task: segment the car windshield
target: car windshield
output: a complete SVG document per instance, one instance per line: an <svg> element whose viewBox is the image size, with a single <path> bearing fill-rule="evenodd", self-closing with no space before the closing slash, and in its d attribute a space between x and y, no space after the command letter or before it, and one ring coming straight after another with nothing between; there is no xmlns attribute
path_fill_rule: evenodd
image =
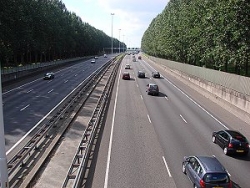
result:
<svg viewBox="0 0 250 188"><path fill-rule="evenodd" d="M207 183L228 183L229 181L229 176L225 173L209 173L204 176L204 181Z"/></svg>
<svg viewBox="0 0 250 188"><path fill-rule="evenodd" d="M150 88L153 89L158 89L158 86L156 85L150 85Z"/></svg>

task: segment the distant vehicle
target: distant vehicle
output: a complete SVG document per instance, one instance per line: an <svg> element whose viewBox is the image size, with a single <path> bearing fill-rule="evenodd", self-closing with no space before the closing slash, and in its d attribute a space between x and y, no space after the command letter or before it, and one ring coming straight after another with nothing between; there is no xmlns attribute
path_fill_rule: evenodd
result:
<svg viewBox="0 0 250 188"><path fill-rule="evenodd" d="M141 71L138 71L138 78L145 78L145 72Z"/></svg>
<svg viewBox="0 0 250 188"><path fill-rule="evenodd" d="M158 72L152 72L152 77L155 78L160 78L160 73Z"/></svg>
<svg viewBox="0 0 250 188"><path fill-rule="evenodd" d="M134 56L132 59L133 62L136 62L136 58Z"/></svg>
<svg viewBox="0 0 250 188"><path fill-rule="evenodd" d="M93 59L92 58L91 63L95 63L96 61L97 60Z"/></svg>
<svg viewBox="0 0 250 188"><path fill-rule="evenodd" d="M94 59L98 59L98 56L95 56Z"/></svg>
<svg viewBox="0 0 250 188"><path fill-rule="evenodd" d="M147 90L146 91L148 95L159 95L159 88L157 84L156 84L151 83L147 84Z"/></svg>
<svg viewBox="0 0 250 188"><path fill-rule="evenodd" d="M104 58L107 58L107 56L108 55L104 54Z"/></svg>
<svg viewBox="0 0 250 188"><path fill-rule="evenodd" d="M53 72L49 72L45 74L43 79L46 80L54 79L55 76Z"/></svg>
<svg viewBox="0 0 250 188"><path fill-rule="evenodd" d="M122 79L126 80L130 80L130 74L128 72L124 72L122 76Z"/></svg>
<svg viewBox="0 0 250 188"><path fill-rule="evenodd" d="M224 167L218 160L218 159L213 156L191 156L187 157L185 156L183 161L182 164L182 170L184 174L186 174L192 183L194 188L232 188L232 182L229 175Z"/></svg>
<svg viewBox="0 0 250 188"><path fill-rule="evenodd" d="M126 64L125 67L125 69L130 69L130 64Z"/></svg>
<svg viewBox="0 0 250 188"><path fill-rule="evenodd" d="M142 59L141 56L138 56L138 59L141 60Z"/></svg>
<svg viewBox="0 0 250 188"><path fill-rule="evenodd" d="M249 143L245 136L240 133L240 132L232 130L221 130L217 132L213 132L212 137L212 141L217 144L222 148L225 155L233 154L237 153L245 155L248 155L249 151Z"/></svg>

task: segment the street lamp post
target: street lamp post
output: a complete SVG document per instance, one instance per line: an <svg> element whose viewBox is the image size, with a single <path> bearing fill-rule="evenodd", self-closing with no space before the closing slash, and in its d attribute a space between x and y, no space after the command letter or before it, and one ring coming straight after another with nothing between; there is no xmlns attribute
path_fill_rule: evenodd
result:
<svg viewBox="0 0 250 188"><path fill-rule="evenodd" d="M121 29L119 29L119 54L120 52L120 33Z"/></svg>
<svg viewBox="0 0 250 188"><path fill-rule="evenodd" d="M123 52L125 52L125 40L124 39L125 35L123 35Z"/></svg>
<svg viewBox="0 0 250 188"><path fill-rule="evenodd" d="M111 54L113 54L113 19L114 13L111 13Z"/></svg>
<svg viewBox="0 0 250 188"><path fill-rule="evenodd" d="M9 186L8 176L7 165L7 160L5 148L5 142L4 127L3 114L3 110L2 103L3 105L2 98L2 86L0 85L0 119L0 187L3 188L8 188ZM0 78L0 84L1 82L1 76ZM0 68L0 73L1 71L1 66Z"/></svg>

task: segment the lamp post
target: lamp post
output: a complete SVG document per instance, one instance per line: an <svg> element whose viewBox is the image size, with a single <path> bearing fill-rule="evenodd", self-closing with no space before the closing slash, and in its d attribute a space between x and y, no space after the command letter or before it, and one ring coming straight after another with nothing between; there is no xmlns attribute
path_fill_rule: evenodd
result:
<svg viewBox="0 0 250 188"><path fill-rule="evenodd" d="M0 187L3 188L8 188L9 186L8 176L7 165L7 160L5 148L5 144L4 127L3 115L2 98L2 86L0 85L0 119ZM0 78L0 84L1 82L1 76ZM0 68L0 73L1 71L1 66Z"/></svg>
<svg viewBox="0 0 250 188"><path fill-rule="evenodd" d="M111 13L111 54L113 54L113 19L114 13Z"/></svg>
<svg viewBox="0 0 250 188"><path fill-rule="evenodd" d="M119 29L119 54L120 52L120 33L121 29Z"/></svg>
<svg viewBox="0 0 250 188"><path fill-rule="evenodd" d="M125 40L124 39L125 35L123 35L123 52L125 52Z"/></svg>

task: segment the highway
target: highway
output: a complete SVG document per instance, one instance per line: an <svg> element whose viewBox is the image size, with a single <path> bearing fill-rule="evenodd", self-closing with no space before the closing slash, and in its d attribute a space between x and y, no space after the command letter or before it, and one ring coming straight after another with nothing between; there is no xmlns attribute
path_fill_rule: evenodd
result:
<svg viewBox="0 0 250 188"><path fill-rule="evenodd" d="M169 70L165 70L146 59L138 60L132 63L132 55L127 55L122 62L113 93L102 137L96 152L85 187L106 188L129 187L134 188L176 188L183 188L192 187L191 183L182 172L182 161L184 156L193 155L215 155L223 165L227 168L235 187L248 188L250 183L249 175L250 163L250 154L246 157L236 156L225 156L222 149L212 142L212 132L222 129L233 129L240 130L250 141L250 126L223 108L185 84ZM55 79L49 80L37 79L19 87L3 93L3 104L6 145L6 151L10 150L15 144L43 118L78 85L94 71L111 58L100 57L95 64L91 64L89 60L55 72ZM155 83L159 85L161 95L155 96L147 95L146 88L147 83ZM121 80L125 64L130 64L132 68L128 71L131 75L131 80ZM160 79L152 78L150 73L156 69L162 74ZM139 70L145 71L147 78L136 78Z"/></svg>
<svg viewBox="0 0 250 188"><path fill-rule="evenodd" d="M37 123L47 116L48 113L55 107L75 88L84 80L91 74L106 62L111 59L111 55L106 58L102 57L97 58L96 63L91 63L91 60L84 61L74 65L66 68L62 68L55 72L55 78L51 80L43 80L43 74L39 79L33 80L23 85L4 92L2 96L3 100L4 125L5 133L6 151L8 151L17 144L20 139L28 132L35 127Z"/></svg>
<svg viewBox="0 0 250 188"><path fill-rule="evenodd" d="M133 63L131 55L125 57L122 63L120 72L114 92L109 114L103 134L98 155L96 159L96 164L92 166L91 178L87 183L87 187L103 188L130 187L139 187L143 188L160 187L176 187L180 188L192 187L191 183L183 173L181 168L183 157L191 155L206 155L210 156L215 155L221 163L225 166L229 173L233 182L233 187L240 187L244 188L249 187L250 179L248 178L250 166L250 157L232 156L225 156L222 150L219 146L212 143L212 132L222 129L233 129L240 130L250 140L250 127L242 121L202 95L186 85L178 79L169 71L164 71L152 62L145 60L138 60ZM146 87L147 83L155 83L159 85L160 91L160 96L149 96L146 92ZM122 80L121 76L127 63L131 64L132 68L128 72L132 75L132 80ZM156 69L162 74L162 78L156 79L151 77L151 72ZM142 69L146 74L146 78L137 78L137 72Z"/></svg>

